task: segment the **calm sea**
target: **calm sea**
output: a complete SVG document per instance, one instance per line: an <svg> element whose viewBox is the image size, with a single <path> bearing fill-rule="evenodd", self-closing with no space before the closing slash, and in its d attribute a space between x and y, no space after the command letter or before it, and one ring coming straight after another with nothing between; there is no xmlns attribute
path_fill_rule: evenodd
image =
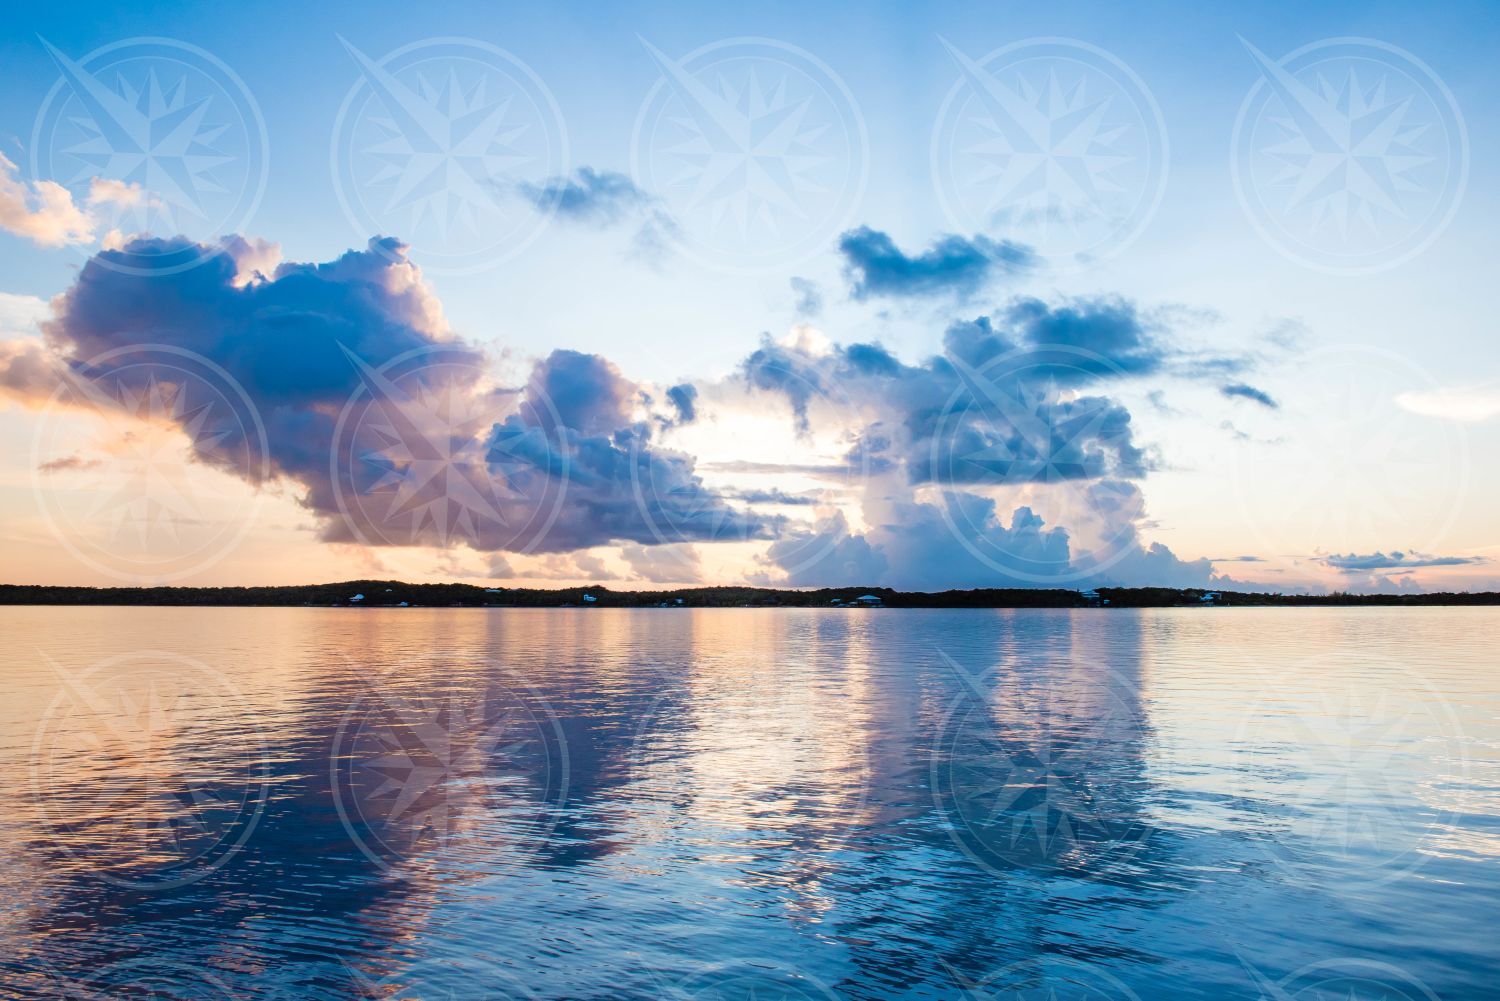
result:
<svg viewBox="0 0 1500 1001"><path fill-rule="evenodd" d="M0 997L323 998L715 998L1466 999L1500 992L1500 609L884 610L80 609L0 608Z"/></svg>

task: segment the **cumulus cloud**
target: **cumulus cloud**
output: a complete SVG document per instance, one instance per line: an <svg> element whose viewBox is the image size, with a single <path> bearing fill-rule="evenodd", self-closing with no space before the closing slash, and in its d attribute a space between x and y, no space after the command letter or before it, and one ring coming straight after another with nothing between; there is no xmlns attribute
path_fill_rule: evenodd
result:
<svg viewBox="0 0 1500 1001"><path fill-rule="evenodd" d="M107 224L105 217L140 207L149 197L141 186L115 179L93 178L82 205L76 203L70 190L51 180L24 182L18 177L18 165L0 153L0 228L47 247L92 244L98 239L98 230ZM122 239L117 232L104 235L106 243Z"/></svg>
<svg viewBox="0 0 1500 1001"><path fill-rule="evenodd" d="M1231 399L1239 398L1248 400L1270 409L1279 409L1279 403L1267 393L1253 386L1243 383L1232 383L1220 387L1220 393L1224 396Z"/></svg>
<svg viewBox="0 0 1500 1001"><path fill-rule="evenodd" d="M1029 267L1035 258L1029 248L1006 241L995 241L983 236L968 238L955 235L943 235L922 253L909 255L900 250L888 234L868 227L861 227L841 234L838 247L845 260L845 272L850 284L851 295L858 300L880 297L901 298L953 295L961 298L973 294L994 278Z"/></svg>
<svg viewBox="0 0 1500 1001"><path fill-rule="evenodd" d="M462 542L481 550L571 551L624 540L649 544L659 541L661 524L672 524L676 541L718 537L765 538L770 523L704 487L691 457L654 448L650 426L631 419L638 388L601 357L561 349L538 361L521 387L495 386L487 376L491 359L451 332L440 305L399 241L381 237L330 262L276 264L269 275L270 247L245 241L219 248L194 247L185 240L141 238L89 260L43 326L45 341L8 342L0 350L0 387L15 397L55 392L60 370L85 381L103 377L90 359L149 341L211 360L250 398L265 428L268 453L260 463L247 460L247 443L228 433L194 439L194 458L259 486L268 478L293 485L329 541L422 545ZM195 249L205 260L199 267L142 277L140 273L182 249ZM351 401L367 401L371 422L365 439L346 438ZM431 371L418 367L396 386L403 359L441 357ZM106 373L115 380L163 377L126 371ZM653 485L642 498L639 482Z"/></svg>
<svg viewBox="0 0 1500 1001"><path fill-rule="evenodd" d="M851 567L863 575L842 580L917 588L1155 583L1184 587L1232 585L1207 559L1185 560L1140 535L1148 525L1138 482L1156 467L1149 448L1137 441L1131 414L1110 389L1133 378L1169 372L1179 355L1167 335L1126 300L1109 297L1046 302L1024 297L993 313L949 326L941 353L917 365L904 362L880 344L833 345L820 350L767 340L745 361L744 376L754 385L786 396L799 429L814 424L816 402L831 395L843 396L862 418L849 454L872 474L860 508L865 528L855 530L841 517L778 539L766 556L793 585L830 584ZM1045 516L1027 496L1053 505L1054 516Z"/></svg>

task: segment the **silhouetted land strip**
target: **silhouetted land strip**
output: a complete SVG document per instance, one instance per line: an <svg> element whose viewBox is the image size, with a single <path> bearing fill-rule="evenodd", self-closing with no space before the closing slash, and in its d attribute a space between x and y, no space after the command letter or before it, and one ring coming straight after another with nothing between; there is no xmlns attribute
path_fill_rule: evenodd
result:
<svg viewBox="0 0 1500 1001"><path fill-rule="evenodd" d="M557 589L493 588L467 584L411 584L398 581L361 580L317 585L252 587L132 587L110 588L0 585L0 604L23 605L262 606L417 607L819 607L1000 608L1299 606L1391 606L1500 605L1500 592L1377 595L1336 593L1324 595L1262 593L1164 588L1104 588L1083 592L1065 589L979 589L936 592L903 592L885 588L830 588L803 591L740 587L707 587L659 591L616 591L602 586Z"/></svg>

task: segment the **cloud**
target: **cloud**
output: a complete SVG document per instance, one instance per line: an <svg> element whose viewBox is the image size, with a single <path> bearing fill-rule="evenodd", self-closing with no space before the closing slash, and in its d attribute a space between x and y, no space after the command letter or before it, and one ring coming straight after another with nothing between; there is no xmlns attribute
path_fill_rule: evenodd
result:
<svg viewBox="0 0 1500 1001"><path fill-rule="evenodd" d="M1408 392L1399 394L1396 398L1397 404L1411 413L1466 423L1482 422L1500 414L1500 388L1490 387L1445 388L1426 392Z"/></svg>
<svg viewBox="0 0 1500 1001"><path fill-rule="evenodd" d="M557 176L538 184L522 181L517 190L540 211L555 213L556 217L564 220L600 224L613 224L629 214L649 205L654 200L624 174L582 166L569 176Z"/></svg>
<svg viewBox="0 0 1500 1001"><path fill-rule="evenodd" d="M1030 249L1006 241L996 242L980 235L970 239L955 235L943 235L921 254L909 256L900 250L888 234L868 227L861 227L841 234L838 247L845 260L845 271L853 298L863 300L879 297L902 298L953 295L961 298L971 295L999 275L1019 271L1031 265L1034 259Z"/></svg>
<svg viewBox="0 0 1500 1001"><path fill-rule="evenodd" d="M85 209L76 205L69 190L56 182L45 180L26 183L18 178L16 164L0 153L0 228L31 240L41 246L52 247L92 242L94 235L94 221Z"/></svg>
<svg viewBox="0 0 1500 1001"><path fill-rule="evenodd" d="M821 290L817 284L809 279L795 276L788 281L796 297L794 308L800 316L811 318L820 314L823 303Z"/></svg>
<svg viewBox="0 0 1500 1001"><path fill-rule="evenodd" d="M1265 392L1245 383L1226 384L1220 387L1220 393L1227 398L1241 398L1249 400L1271 409L1279 409L1279 403Z"/></svg>
<svg viewBox="0 0 1500 1001"><path fill-rule="evenodd" d="M675 413L674 424L688 424L696 420L698 389L689 382L668 387L666 394L667 398Z"/></svg>
<svg viewBox="0 0 1500 1001"><path fill-rule="evenodd" d="M140 238L91 258L43 325L47 345L29 339L0 345L0 388L23 398L55 392L60 371L88 381L102 376L88 361L116 349L151 342L212 360L249 396L264 426L269 455L254 463L241 433L196 438L194 458L258 486L269 479L293 485L328 541L391 545L448 545L460 541L480 550L570 551L621 541L655 544L668 523L676 542L720 537L769 538L773 524L704 487L690 456L655 448L649 425L631 418L639 390L600 356L559 349L536 363L522 386L495 386L485 352L452 334L440 305L399 241L381 237L328 263L278 263L271 274L244 279L245 263L268 260L267 246L244 241L223 247L195 247L184 239ZM370 401L367 441L339 437L341 414L355 400ZM140 272L190 247L203 255L201 266L142 277ZM406 359L441 356L443 365L415 371L398 390L385 374ZM447 457L415 481L428 452ZM109 374L119 380L151 378L126 370ZM641 481L654 488L642 499ZM454 456L474 456L460 467Z"/></svg>
<svg viewBox="0 0 1500 1001"><path fill-rule="evenodd" d="M1479 556L1438 556L1393 550L1389 554L1379 551L1368 554L1332 554L1315 558L1317 562L1344 573L1366 573L1372 571L1397 570L1482 564L1488 562L1487 558Z"/></svg>
<svg viewBox="0 0 1500 1001"><path fill-rule="evenodd" d="M1183 587L1226 587L1236 584L1205 559L1188 560L1140 536L1147 525L1139 482L1157 467L1148 448L1136 440L1130 410L1110 395L1112 386L1142 375L1175 373L1180 351L1126 299L1106 297L1046 303L1033 298L1019 298L998 311L949 326L941 353L919 364L907 364L878 343L815 346L766 340L744 365L745 377L755 386L785 395L799 430L810 433L819 426L818 403L829 397L844 398L860 420L848 457L871 472L861 503L862 530L839 518L781 536L766 557L795 586L833 583L847 567L861 570L858 582L919 589L1006 586L1069 586L1157 583ZM1050 522L1026 496L1047 504L1067 520Z"/></svg>
<svg viewBox="0 0 1500 1001"><path fill-rule="evenodd" d="M701 559L696 548L687 544L672 544L649 547L635 544L620 547L620 555L630 568L633 578L654 583L702 583Z"/></svg>
<svg viewBox="0 0 1500 1001"><path fill-rule="evenodd" d="M678 230L678 225L657 197L642 189L629 177L621 173L581 166L570 175L552 177L538 184L523 181L516 190L532 207L565 222L602 228L611 227L628 220L637 220L639 225L633 241L637 252L650 257L660 256Z"/></svg>
<svg viewBox="0 0 1500 1001"><path fill-rule="evenodd" d="M93 178L83 205L76 203L70 190L51 180L24 182L18 177L18 165L0 153L0 228L28 239L44 247L91 244L96 241L98 229L107 224L104 217L108 214L118 217L121 212L141 206L149 197L140 185L109 178ZM107 238L119 239L118 234L107 234Z"/></svg>

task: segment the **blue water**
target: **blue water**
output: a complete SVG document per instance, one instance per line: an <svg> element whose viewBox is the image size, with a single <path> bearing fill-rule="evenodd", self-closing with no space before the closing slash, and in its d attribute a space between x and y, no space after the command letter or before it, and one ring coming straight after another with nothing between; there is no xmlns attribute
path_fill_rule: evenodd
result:
<svg viewBox="0 0 1500 1001"><path fill-rule="evenodd" d="M0 608L0 775L0 997L317 998L1012 998L1487 998L1500 993L1500 612L1491 609L863 610L100 609Z"/></svg>

